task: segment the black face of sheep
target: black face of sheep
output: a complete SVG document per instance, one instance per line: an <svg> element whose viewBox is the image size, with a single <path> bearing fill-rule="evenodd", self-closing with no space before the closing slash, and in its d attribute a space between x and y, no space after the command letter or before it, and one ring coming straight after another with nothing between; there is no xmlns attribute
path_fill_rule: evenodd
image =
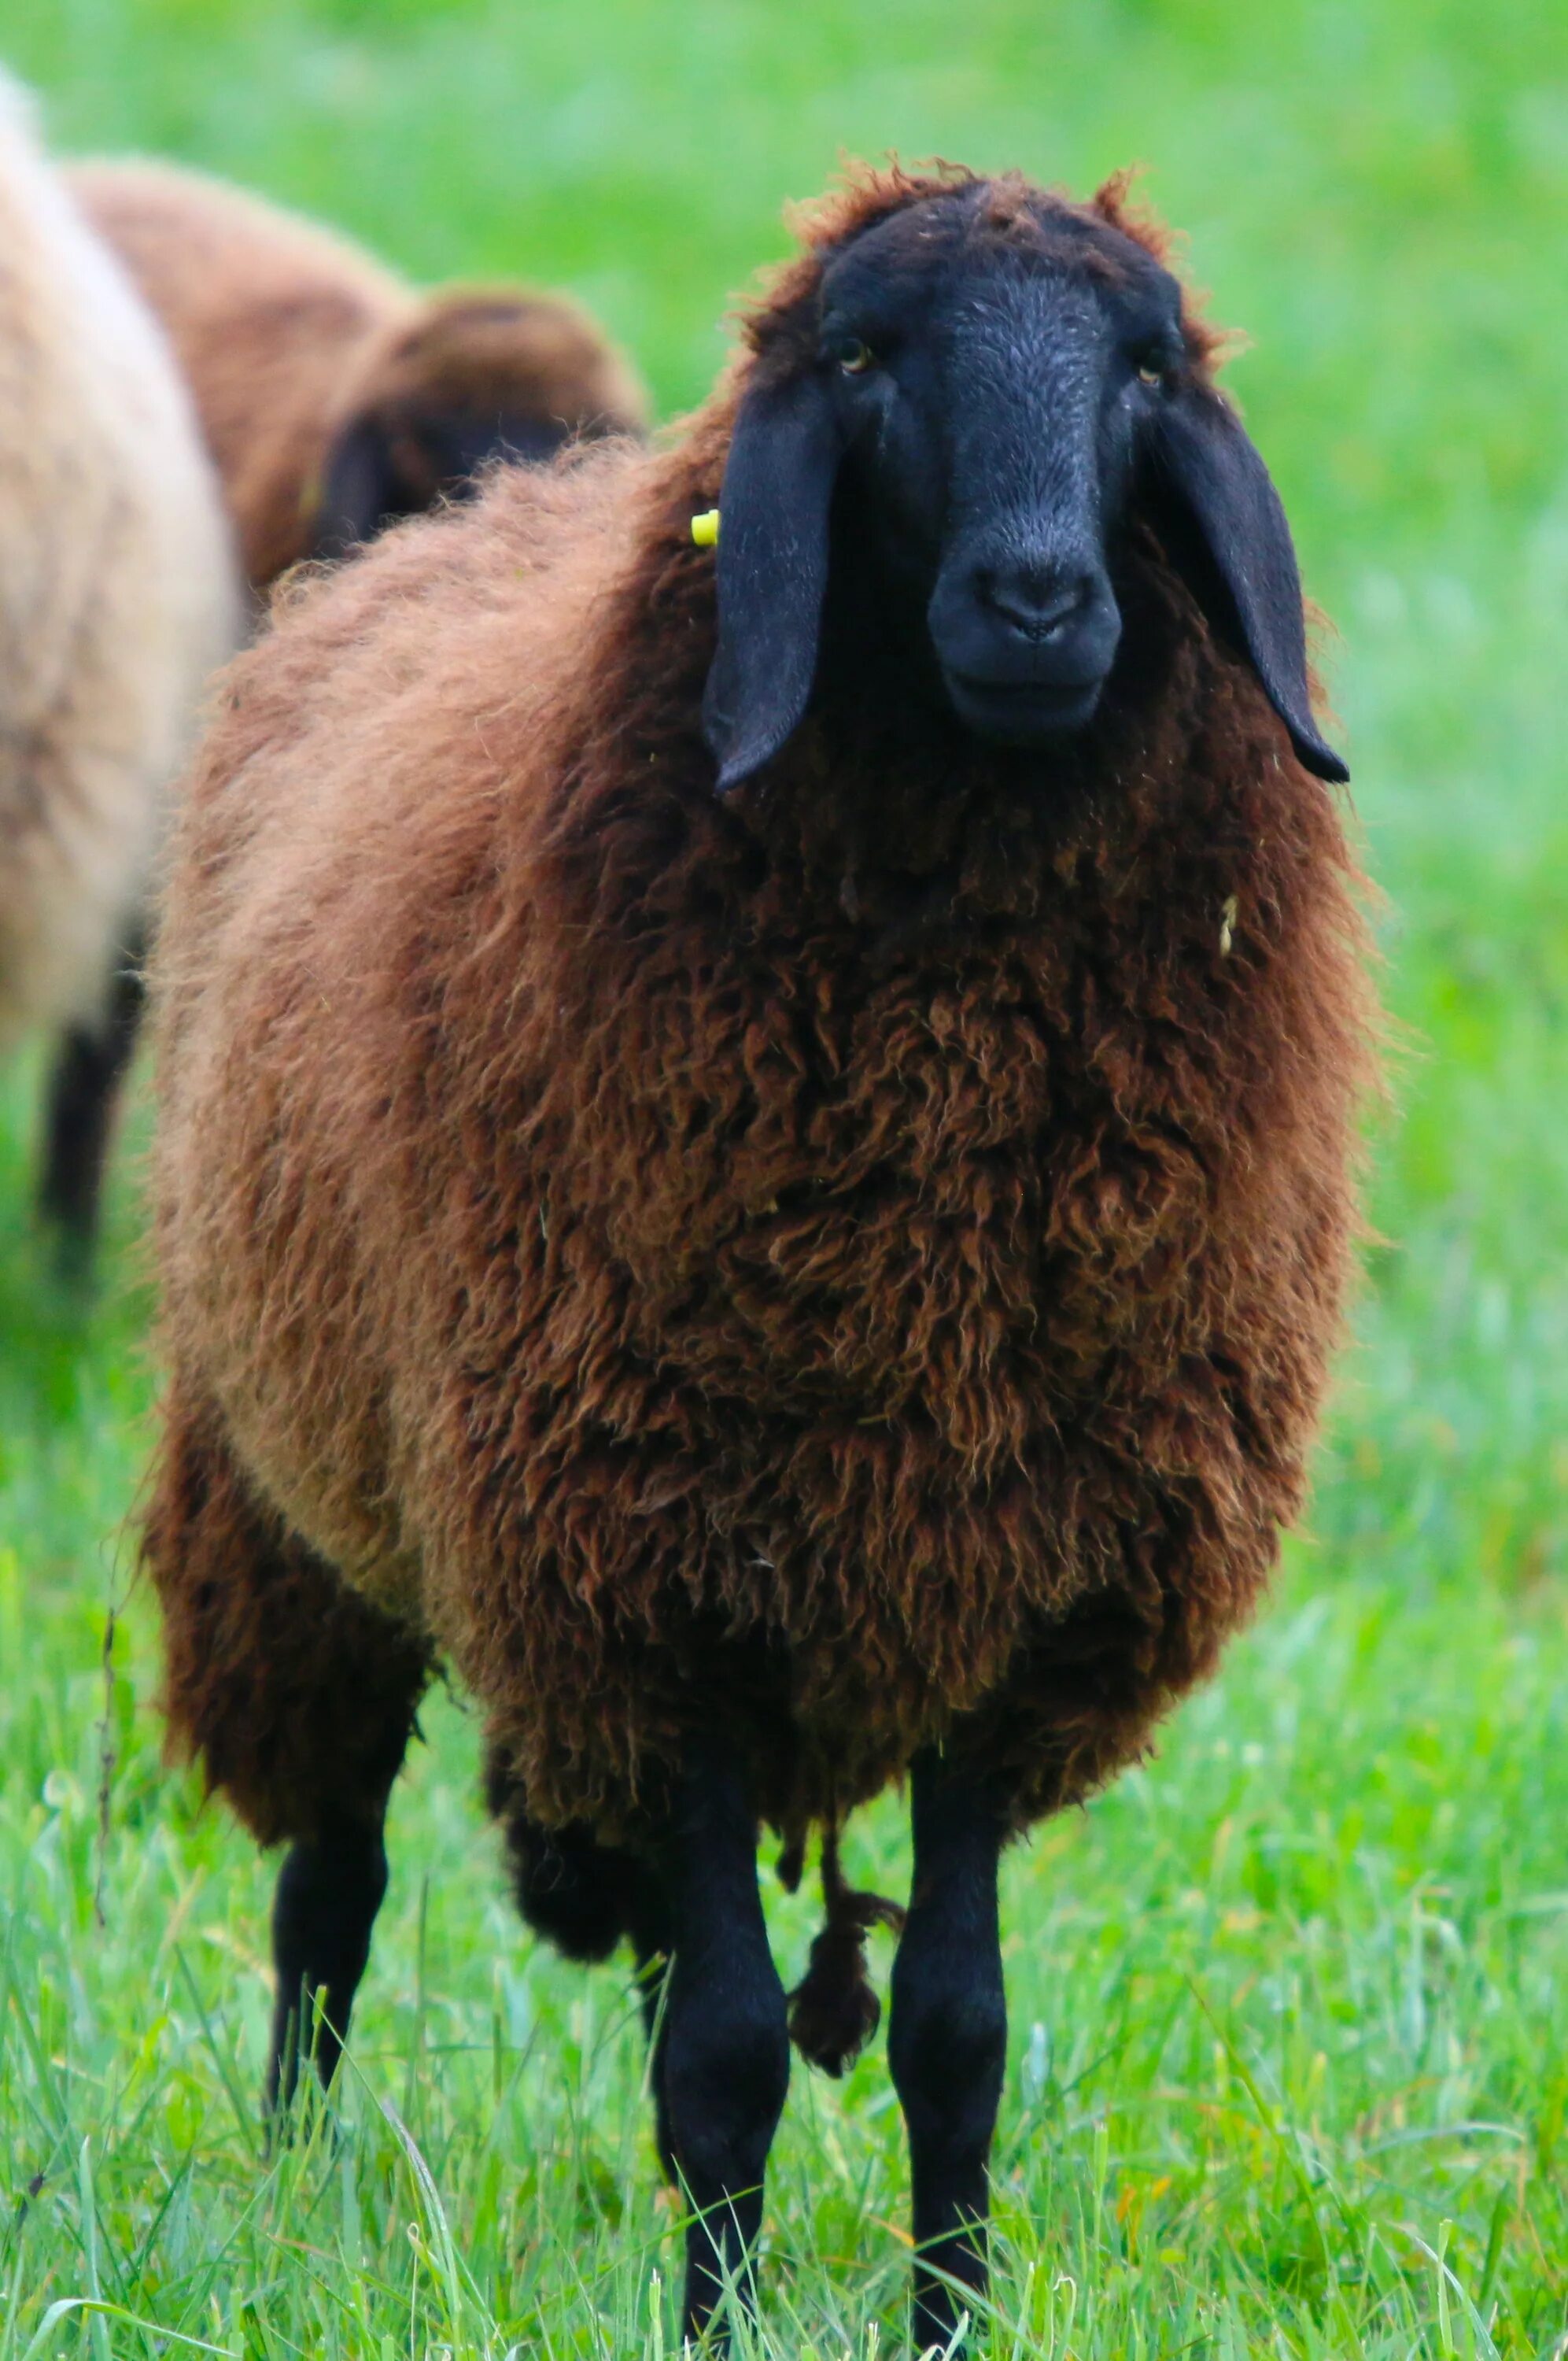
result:
<svg viewBox="0 0 1568 2361"><path fill-rule="evenodd" d="M968 730L989 741L1039 750L1091 721L1118 653L1123 627L1114 585L1118 549L1135 509L1151 502L1168 517L1168 543L1217 624L1244 647L1304 764L1327 779L1347 775L1312 725L1298 571L1284 511L1262 461L1228 405L1193 368L1176 280L1119 231L1047 201L1001 235L980 192L964 191L903 210L849 241L824 271L815 335L763 354L739 416L724 479L718 565L719 640L704 712L726 791L777 752L803 717L816 679L823 607L837 590L876 615L909 694L921 686Z"/></svg>

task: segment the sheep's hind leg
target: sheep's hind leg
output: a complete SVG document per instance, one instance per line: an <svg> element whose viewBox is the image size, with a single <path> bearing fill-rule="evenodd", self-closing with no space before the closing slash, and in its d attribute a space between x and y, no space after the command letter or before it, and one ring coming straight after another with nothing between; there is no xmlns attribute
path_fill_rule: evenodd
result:
<svg viewBox="0 0 1568 2361"><path fill-rule="evenodd" d="M326 1674L327 1692L315 1700L320 1709L335 1703L346 1722L360 1719L353 1752L322 1760L313 1807L299 1816L276 1887L272 1924L275 1999L265 2095L269 2121L286 2112L295 2095L301 2060L313 2057L323 2089L330 2091L346 2039L355 1999L368 1960L373 1927L389 1883L383 1828L390 1787L403 1758L429 1664L423 1651L404 1631L338 1585L336 1630L345 1653Z"/></svg>
<svg viewBox="0 0 1568 2361"><path fill-rule="evenodd" d="M269 2116L293 2094L301 2057L314 2052L323 2081L336 2067L387 1876L382 1835L386 1806L432 1666L429 1642L372 1606L258 1498L236 1459L216 1407L177 1379L166 1401L164 1438L144 1535L144 1553L163 1609L164 1700L172 1752L196 1761L262 1845L290 1844L277 1889L273 1932L278 1986L266 2089Z"/></svg>
<svg viewBox="0 0 1568 2361"><path fill-rule="evenodd" d="M915 2243L915 2342L917 2351L948 2343L956 2324L963 2289L983 2293L986 2282L987 2165L1003 2073L1006 2025L998 1922L997 1872L1005 1823L995 1794L932 1752L912 1764L913 1877L910 1905L893 1973L888 2057L905 2117L910 2147Z"/></svg>
<svg viewBox="0 0 1568 2361"><path fill-rule="evenodd" d="M674 1945L664 1992L655 2068L663 2103L662 2127L694 2213L687 2232L684 2336L695 2341L708 2329L711 2350L728 2343L727 2324L713 2318L729 2285L749 2311L754 2304L754 2250L762 2224L763 2170L787 2088L790 2052L785 1998L769 1948L756 1871L757 1828L737 1765L716 1749L694 1757L679 1784L657 1857Z"/></svg>
<svg viewBox="0 0 1568 2361"><path fill-rule="evenodd" d="M346 2038L356 1993L367 1962L373 1925L389 1882L381 1817L367 1820L326 1815L315 1835L292 1846L285 1859L276 1888L272 1924L275 1999L265 2091L266 2114L271 2122L286 2112L295 2096L301 2057L313 2057L323 2089L330 2089Z"/></svg>
<svg viewBox="0 0 1568 2361"><path fill-rule="evenodd" d="M136 1047L144 1001L140 939L125 950L113 975L104 1011L96 1025L73 1024L64 1034L49 1080L45 1104L43 1164L38 1191L40 1217L58 1234L61 1262L69 1276L81 1276L89 1266L98 1230L105 1164L116 1099Z"/></svg>

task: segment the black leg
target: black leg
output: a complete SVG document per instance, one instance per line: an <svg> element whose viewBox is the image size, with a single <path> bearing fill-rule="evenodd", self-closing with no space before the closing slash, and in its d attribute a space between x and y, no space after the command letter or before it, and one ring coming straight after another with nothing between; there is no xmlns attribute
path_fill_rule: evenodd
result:
<svg viewBox="0 0 1568 2361"><path fill-rule="evenodd" d="M663 2103L662 2131L696 2216L688 2230L684 2335L696 2341L707 2329L729 2281L749 2306L754 2296L754 2249L761 2227L764 2166L788 2085L789 2051L784 1993L769 1949L756 1873L757 1828L737 1769L714 1752L694 1761L675 1799L659 1864L674 1946L663 2000L662 2058L655 2060ZM728 2331L720 2321L710 2333L713 2349L723 2349Z"/></svg>
<svg viewBox="0 0 1568 2361"><path fill-rule="evenodd" d="M65 1033L50 1078L46 1099L43 1165L38 1191L39 1213L58 1233L67 1270L78 1275L89 1266L97 1232L106 1154L118 1088L134 1052L144 1003L140 941L126 949L114 974L104 1015L95 1027L74 1026Z"/></svg>
<svg viewBox="0 0 1568 2361"><path fill-rule="evenodd" d="M911 1903L893 1971L889 2057L908 2130L913 2190L916 2345L921 2350L951 2338L960 2304L942 2277L981 2293L986 2282L987 2163L1003 2081L1006 2028L998 1923L997 1868L1005 1825L996 1795L928 1752L911 1769L914 1859Z"/></svg>
<svg viewBox="0 0 1568 2361"><path fill-rule="evenodd" d="M272 2118L293 2099L302 2059L313 2051L323 2088L330 2086L347 2034L354 1998L367 1960L373 1923L386 1890L388 1872L379 1818L373 1821L344 1819L290 1850L280 1872L274 1903L273 1929L276 1999L266 2090L267 2114ZM314 2021L317 1993L323 2012L319 2031Z"/></svg>

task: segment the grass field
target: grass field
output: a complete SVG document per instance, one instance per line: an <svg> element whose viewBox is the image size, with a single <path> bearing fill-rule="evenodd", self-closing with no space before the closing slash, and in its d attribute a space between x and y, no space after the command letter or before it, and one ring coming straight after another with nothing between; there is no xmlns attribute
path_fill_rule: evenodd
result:
<svg viewBox="0 0 1568 2361"><path fill-rule="evenodd" d="M713 369L725 298L781 246L779 203L821 185L840 149L947 153L1083 184L1136 157L1158 204L1190 231L1193 273L1255 341L1232 375L1295 517L1310 583L1342 625L1332 658L1402 1035L1392 1113L1376 1129L1376 1248L1311 1517L1264 1622L1169 1730L1157 1761L1010 1860L1004 1898L1013 2039L996 2164L999 2273L981 2349L996 2356L1562 2355L1568 2345L1568 15L1552 0L696 0L660 8L632 0L60 0L10 16L4 45L44 93L63 145L161 148L221 168L339 219L422 275L521 269L574 285L640 354L666 412L696 399ZM7 1084L0 1128L0 2361L55 2353L343 2356L663 2354L674 2336L679 2254L641 2105L641 2049L621 1976L569 1971L532 1949L510 1917L477 1802L474 1728L444 1699L394 1806L394 1878L358 2022L345 2136L262 2160L255 2107L267 2001L268 1866L159 1761L152 1620L128 1587L123 1532L145 1455L150 1388L129 1175L117 1193L105 1299L81 1323L39 1283L22 1212L34 1073ZM880 2047L838 2088L797 2070L771 2189L763 2339L773 2356L868 2356L901 2335L905 2164ZM852 1838L854 1869L903 1876L898 1812L883 1807ZM775 1931L787 1980L803 1961L812 1914L781 1900Z"/></svg>

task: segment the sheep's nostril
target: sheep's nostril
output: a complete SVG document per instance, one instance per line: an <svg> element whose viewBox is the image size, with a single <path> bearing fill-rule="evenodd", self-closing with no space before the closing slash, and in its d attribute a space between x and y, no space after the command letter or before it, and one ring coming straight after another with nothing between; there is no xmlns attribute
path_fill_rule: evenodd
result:
<svg viewBox="0 0 1568 2361"><path fill-rule="evenodd" d="M1093 599L1094 583L1087 573L1066 574L1057 569L1024 568L982 571L976 581L981 600L1019 635L1039 642L1051 642L1082 616Z"/></svg>

